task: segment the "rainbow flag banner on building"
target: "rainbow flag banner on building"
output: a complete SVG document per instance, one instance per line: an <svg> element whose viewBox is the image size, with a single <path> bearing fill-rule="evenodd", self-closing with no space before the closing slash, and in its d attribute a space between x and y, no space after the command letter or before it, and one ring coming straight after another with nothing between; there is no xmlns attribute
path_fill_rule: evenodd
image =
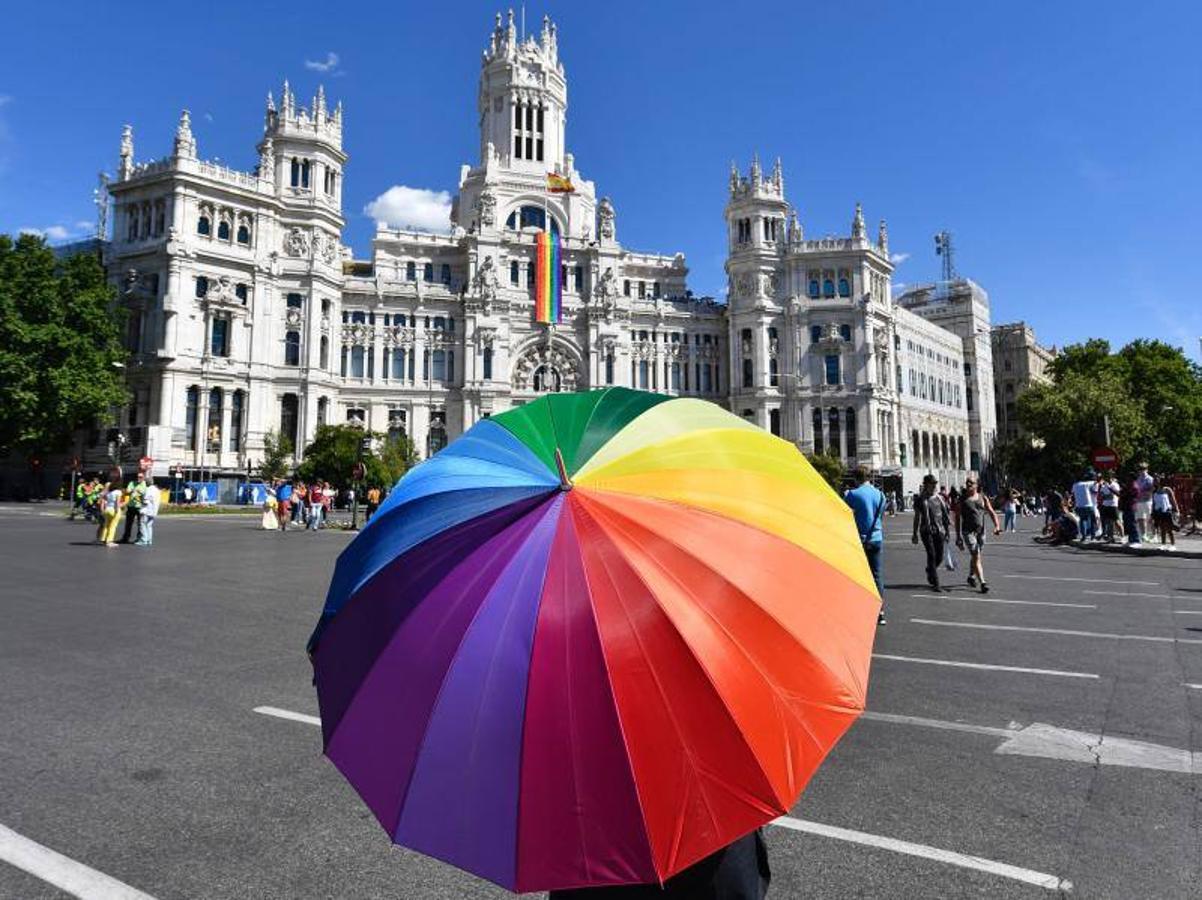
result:
<svg viewBox="0 0 1202 900"><path fill-rule="evenodd" d="M559 275L560 270L561 250L558 237L544 230L537 235L535 301L535 322L546 324L559 324L562 320L562 293Z"/></svg>

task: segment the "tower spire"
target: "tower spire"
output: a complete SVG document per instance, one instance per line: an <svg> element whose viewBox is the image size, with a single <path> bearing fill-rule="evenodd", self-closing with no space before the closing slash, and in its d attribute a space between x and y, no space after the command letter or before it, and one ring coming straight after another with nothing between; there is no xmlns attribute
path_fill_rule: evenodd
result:
<svg viewBox="0 0 1202 900"><path fill-rule="evenodd" d="M750 171L750 176L753 188L759 186L762 176L761 168L758 156L758 152L754 153Z"/></svg>
<svg viewBox="0 0 1202 900"><path fill-rule="evenodd" d="M190 127L190 112L185 108L181 113L174 140L174 156L181 158L196 158L196 142Z"/></svg>

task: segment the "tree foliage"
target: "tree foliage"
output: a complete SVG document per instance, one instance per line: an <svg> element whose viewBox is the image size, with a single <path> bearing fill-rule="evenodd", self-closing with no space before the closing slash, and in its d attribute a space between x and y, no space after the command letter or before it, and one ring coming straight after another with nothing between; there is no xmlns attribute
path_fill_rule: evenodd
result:
<svg viewBox="0 0 1202 900"><path fill-rule="evenodd" d="M356 425L327 425L318 428L313 441L305 448L303 461L297 469L297 476L306 481L327 481L339 488L351 487L352 471L356 462L363 462L366 470L365 484L389 488L410 468L417 463L418 457L412 441L405 435L386 437L377 433L366 431ZM361 441L369 439L371 447L365 451L361 450Z"/></svg>
<svg viewBox="0 0 1202 900"><path fill-rule="evenodd" d="M75 431L109 415L110 410L127 402L122 367L127 355L122 345L122 316L101 266L95 257L83 253L58 261L41 238L24 234L15 241L7 235L0 235L0 448L32 453L66 449Z"/></svg>
<svg viewBox="0 0 1202 900"><path fill-rule="evenodd" d="M1065 348L1049 367L1054 383L1030 387L1017 401L1018 420L1035 440L1033 445L1015 442L1001 446L997 456L1007 474L1038 488L1075 479L1088 467L1091 450L1104 442L1104 420L1109 419L1109 441L1125 466L1144 458L1158 472L1202 472L1202 369L1188 360L1181 350L1157 340L1135 340L1114 354L1106 341L1095 339Z"/></svg>
<svg viewBox="0 0 1202 900"><path fill-rule="evenodd" d="M845 468L842 461L836 456L824 453L806 453L806 458L818 473L837 491L842 491L844 486Z"/></svg>
<svg viewBox="0 0 1202 900"><path fill-rule="evenodd" d="M259 473L263 480L268 482L286 477L289 471L289 464L293 449L291 442L285 437L279 436L273 431L268 431L264 436L264 448L263 457L259 467Z"/></svg>

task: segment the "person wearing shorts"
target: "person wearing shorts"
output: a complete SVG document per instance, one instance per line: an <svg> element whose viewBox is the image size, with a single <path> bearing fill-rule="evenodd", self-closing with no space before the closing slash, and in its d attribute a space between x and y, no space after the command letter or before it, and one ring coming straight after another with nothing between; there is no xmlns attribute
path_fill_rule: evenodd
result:
<svg viewBox="0 0 1202 900"><path fill-rule="evenodd" d="M975 479L970 477L965 481L965 487L953 512L957 548L967 549L970 555L970 570L967 580L969 587L979 587L981 593L988 593L989 587L984 577L982 555L985 538L985 515L991 517L994 536L1001 534L1000 522L995 510L987 497L980 492Z"/></svg>

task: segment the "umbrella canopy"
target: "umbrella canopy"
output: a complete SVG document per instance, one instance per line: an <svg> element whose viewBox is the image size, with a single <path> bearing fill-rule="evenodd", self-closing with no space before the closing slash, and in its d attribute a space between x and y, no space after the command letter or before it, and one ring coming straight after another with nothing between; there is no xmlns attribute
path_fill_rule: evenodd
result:
<svg viewBox="0 0 1202 900"><path fill-rule="evenodd" d="M615 389L552 395L482 422L403 478L338 561L320 622L310 642L326 752L396 841L517 891L661 881L788 810L829 750L863 709L879 602L850 511L794 447L709 402Z"/></svg>

